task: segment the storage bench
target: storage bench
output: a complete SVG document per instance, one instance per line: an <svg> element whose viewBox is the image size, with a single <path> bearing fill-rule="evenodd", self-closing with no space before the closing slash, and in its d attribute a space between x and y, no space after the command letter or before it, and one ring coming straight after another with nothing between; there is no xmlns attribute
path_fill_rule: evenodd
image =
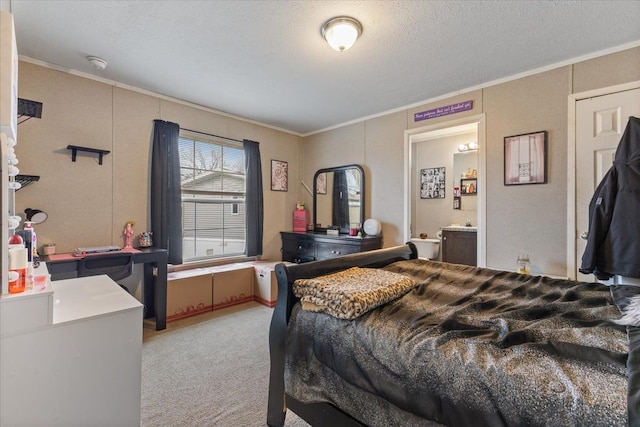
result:
<svg viewBox="0 0 640 427"><path fill-rule="evenodd" d="M251 301L256 301L269 307L274 307L277 299L277 282L275 276L275 265L279 262L265 261L254 261L203 268L196 268L169 273L167 281L167 318L168 322L226 307Z"/></svg>
<svg viewBox="0 0 640 427"><path fill-rule="evenodd" d="M203 268L193 269L169 273L167 276L167 322L176 320L213 310L212 285L212 277L211 272Z"/></svg>

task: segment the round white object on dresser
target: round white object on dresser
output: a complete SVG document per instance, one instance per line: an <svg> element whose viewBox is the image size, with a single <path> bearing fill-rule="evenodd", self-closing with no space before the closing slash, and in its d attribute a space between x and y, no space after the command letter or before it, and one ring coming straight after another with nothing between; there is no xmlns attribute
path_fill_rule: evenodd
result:
<svg viewBox="0 0 640 427"><path fill-rule="evenodd" d="M364 223L363 227L365 234L375 236L379 235L381 232L381 222L375 219L367 219Z"/></svg>

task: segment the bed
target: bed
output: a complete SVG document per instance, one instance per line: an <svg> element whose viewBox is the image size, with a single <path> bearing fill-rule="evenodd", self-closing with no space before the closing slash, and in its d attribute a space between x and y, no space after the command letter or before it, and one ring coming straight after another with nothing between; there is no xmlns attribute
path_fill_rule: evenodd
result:
<svg viewBox="0 0 640 427"><path fill-rule="evenodd" d="M283 427L287 408L314 426L613 426L636 425L637 389L636 358L634 332L639 328L617 324L629 294L636 291L631 287L609 287L596 283L587 283L417 259L416 247L411 244L298 265L277 264L278 298L271 321L269 341L271 362L267 425ZM322 282L353 273L406 279L414 283L389 300L353 313L334 312L301 292L311 283Z"/></svg>

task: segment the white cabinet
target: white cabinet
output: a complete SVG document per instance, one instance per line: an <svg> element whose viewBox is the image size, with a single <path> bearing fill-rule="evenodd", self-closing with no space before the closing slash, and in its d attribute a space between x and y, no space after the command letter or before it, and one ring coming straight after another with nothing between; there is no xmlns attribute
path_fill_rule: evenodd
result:
<svg viewBox="0 0 640 427"><path fill-rule="evenodd" d="M18 57L13 16L10 12L0 11L0 131L15 141L17 136L18 70Z"/></svg>
<svg viewBox="0 0 640 427"><path fill-rule="evenodd" d="M0 296L0 337L5 337L38 329L52 324L53 316L53 292L49 283L46 289L40 290L27 291L17 294L7 294Z"/></svg>
<svg viewBox="0 0 640 427"><path fill-rule="evenodd" d="M7 281L8 261L7 244L9 236L7 226L8 216L14 214L13 191L8 189L9 179L8 169L9 165L9 153L17 139L17 110L18 58L13 16L5 11L0 11L0 160L0 225L2 229L0 233L0 294L8 293Z"/></svg>
<svg viewBox="0 0 640 427"><path fill-rule="evenodd" d="M7 330L0 337L0 426L62 426L66 427L113 426L140 426L142 329L143 319L143 305L106 276L95 276L52 282L52 318L50 324ZM15 302L4 297L0 301L0 310ZM3 323L9 320L3 315Z"/></svg>

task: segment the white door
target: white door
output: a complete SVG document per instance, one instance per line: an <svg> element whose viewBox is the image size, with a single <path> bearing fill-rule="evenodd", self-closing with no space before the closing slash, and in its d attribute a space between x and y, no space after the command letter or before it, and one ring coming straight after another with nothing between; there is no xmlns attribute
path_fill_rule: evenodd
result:
<svg viewBox="0 0 640 427"><path fill-rule="evenodd" d="M582 257L586 243L586 235L588 228L588 207L596 187L604 175L612 165L616 149L627 124L629 116L640 117L640 88L581 100L576 103L576 234L576 270L580 267ZM594 275L585 275L576 271L576 278L581 281L595 281Z"/></svg>

